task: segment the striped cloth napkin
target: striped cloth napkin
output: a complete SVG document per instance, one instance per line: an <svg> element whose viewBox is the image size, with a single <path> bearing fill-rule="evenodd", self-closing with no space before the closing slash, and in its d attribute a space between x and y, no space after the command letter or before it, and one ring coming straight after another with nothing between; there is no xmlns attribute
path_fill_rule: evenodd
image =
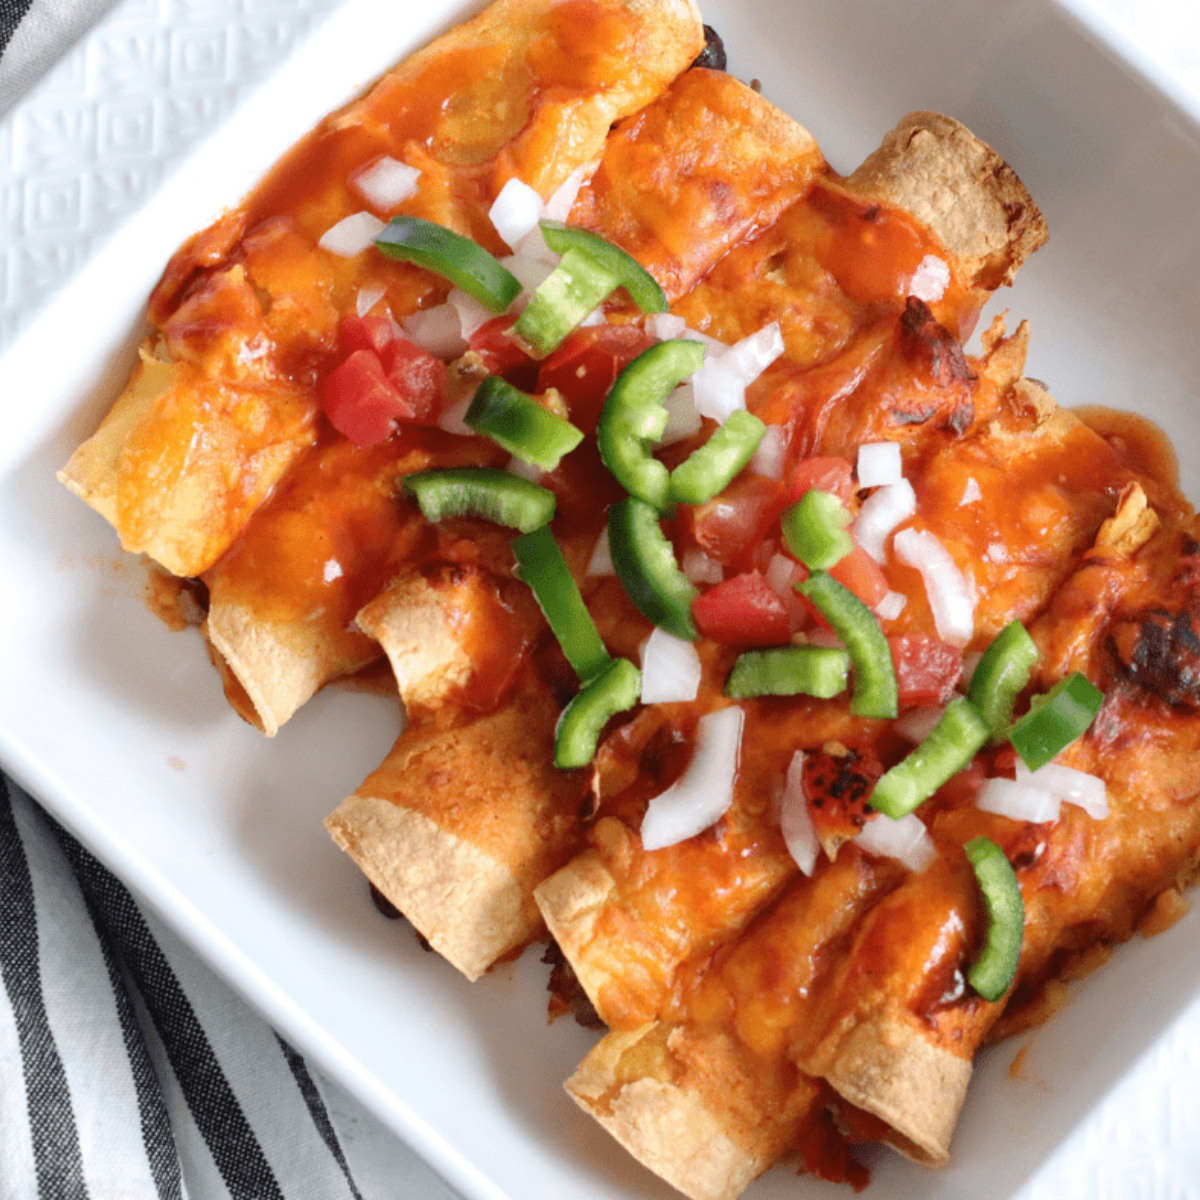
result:
<svg viewBox="0 0 1200 1200"><path fill-rule="evenodd" d="M316 1080L303 1059L202 963L100 863L13 783L0 774L0 1195L12 1200L362 1200Z"/></svg>
<svg viewBox="0 0 1200 1200"><path fill-rule="evenodd" d="M115 0L0 0L0 114L7 109L57 62L84 33L111 8Z"/></svg>

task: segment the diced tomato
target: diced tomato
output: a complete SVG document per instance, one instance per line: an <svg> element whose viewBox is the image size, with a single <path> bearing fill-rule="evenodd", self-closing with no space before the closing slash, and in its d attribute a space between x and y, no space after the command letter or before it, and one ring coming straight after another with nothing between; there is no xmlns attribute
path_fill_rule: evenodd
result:
<svg viewBox="0 0 1200 1200"><path fill-rule="evenodd" d="M343 350L349 354L362 349L370 350L381 356L396 335L396 327L390 318L383 316L348 316L342 319L340 330L340 339Z"/></svg>
<svg viewBox="0 0 1200 1200"><path fill-rule="evenodd" d="M852 592L870 608L874 609L891 589L881 566L872 556L856 544L853 549L828 571L840 583Z"/></svg>
<svg viewBox="0 0 1200 1200"><path fill-rule="evenodd" d="M377 354L365 348L352 352L321 384L321 399L326 414L336 429L361 448L371 447L389 437L400 414L399 393L389 380Z"/></svg>
<svg viewBox="0 0 1200 1200"><path fill-rule="evenodd" d="M845 557L828 570L829 574L873 610L890 590L887 580L879 564L866 552L856 545ZM806 611L820 627L832 631L827 619L806 597L798 593L798 598ZM803 564L797 563L794 582L800 582L807 578L809 573Z"/></svg>
<svg viewBox="0 0 1200 1200"><path fill-rule="evenodd" d="M830 456L804 459L795 467L789 484L788 503L793 503L809 490L818 489L833 493L845 504L849 504L854 495L853 476L853 465L843 457Z"/></svg>
<svg viewBox="0 0 1200 1200"><path fill-rule="evenodd" d="M823 847L832 855L840 844L856 835L873 815L868 809L868 800L876 783L883 773L882 761L870 747L859 749L843 747L844 753L835 753L823 748L808 751L803 762L803 785L815 831Z"/></svg>
<svg viewBox="0 0 1200 1200"><path fill-rule="evenodd" d="M576 330L541 364L536 387L539 393L555 387L566 397L571 421L588 433L594 428L607 395L616 379L625 366L655 341L654 337L637 326L598 325Z"/></svg>
<svg viewBox="0 0 1200 1200"><path fill-rule="evenodd" d="M515 315L502 315L486 321L470 335L468 341L469 349L478 355L488 373L502 376L515 386L527 391L535 390L539 363L527 355L508 333L516 320Z"/></svg>
<svg viewBox="0 0 1200 1200"><path fill-rule="evenodd" d="M962 675L963 663L961 651L933 637L922 634L909 634L888 638L896 671L900 707L932 706L947 703Z"/></svg>
<svg viewBox="0 0 1200 1200"><path fill-rule="evenodd" d="M691 510L690 518L694 540L709 556L724 565L752 561L757 548L786 506L786 492L782 484L763 476L748 474L739 477L717 497Z"/></svg>
<svg viewBox="0 0 1200 1200"><path fill-rule="evenodd" d="M789 640L792 630L792 621L786 605L759 571L750 571L734 577L716 585L692 603L692 616L702 635L725 644L747 647L781 645Z"/></svg>
<svg viewBox="0 0 1200 1200"><path fill-rule="evenodd" d="M442 360L403 337L395 337L380 355L388 380L398 393L400 410L397 418L419 424L435 424L445 405L447 369Z"/></svg>

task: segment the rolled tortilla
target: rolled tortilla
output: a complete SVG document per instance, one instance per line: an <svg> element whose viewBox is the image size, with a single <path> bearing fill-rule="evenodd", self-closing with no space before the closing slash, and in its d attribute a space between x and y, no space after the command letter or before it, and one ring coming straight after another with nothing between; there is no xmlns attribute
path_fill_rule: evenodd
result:
<svg viewBox="0 0 1200 1200"><path fill-rule="evenodd" d="M633 804L628 817L604 816L588 831L589 849L544 882L534 893L548 925L601 1018L613 1028L631 1028L658 1017L681 963L735 936L798 873L773 816L773 806L795 748L851 737L858 724L841 706L812 706L803 716L768 705L746 704L747 716L734 804L714 831L650 853L643 852L636 830L642 807L632 802L646 791L643 783L603 802L605 813ZM629 769L640 770L635 757Z"/></svg>
<svg viewBox="0 0 1200 1200"><path fill-rule="evenodd" d="M906 210L935 233L975 286L989 291L1011 282L1025 259L1046 241L1046 221L1016 174L1000 155L956 120L935 112L923 111L909 114L888 134L881 145L845 182L848 190L865 199L876 199Z"/></svg>
<svg viewBox="0 0 1200 1200"><path fill-rule="evenodd" d="M544 627L531 592L524 583L489 572L474 564L432 562L421 567L406 565L357 615L354 623L381 646L387 655L405 708L412 719L451 703L485 712L500 702L513 673Z"/></svg>
<svg viewBox="0 0 1200 1200"><path fill-rule="evenodd" d="M780 212L806 192L814 177L824 171L824 159L811 133L756 92L724 72L696 69L681 75L659 99L617 127L606 146L599 168L579 197L571 219L622 246L656 277L671 300L688 292L729 249L773 222Z"/></svg>
<svg viewBox="0 0 1200 1200"><path fill-rule="evenodd" d="M146 345L126 387L96 433L80 446L59 474L59 479L115 527L124 550L147 555L176 576L195 576L209 566L230 546L240 529L314 439L315 406L306 392L251 366L240 378L212 377L193 364L161 358L155 346Z"/></svg>
<svg viewBox="0 0 1200 1200"><path fill-rule="evenodd" d="M444 281L421 270L385 264L375 253L342 257L318 247L322 235L341 220L369 207L351 180L385 154L421 169L419 190L402 211L441 221L503 250L486 215L502 184L515 175L547 195L574 170L596 161L613 122L645 105L690 63L705 42L692 0L605 0L584 10L532 0L499 1L401 64L361 100L328 117L286 154L242 204L186 243L171 260L151 299L141 364L95 435L79 449L61 473L62 480L113 524L124 548L149 555L177 576L199 576L217 562L315 439L317 368L335 349L340 314L355 312L359 289L386 291L391 316L398 318L446 293Z"/></svg>
<svg viewBox="0 0 1200 1200"><path fill-rule="evenodd" d="M230 676L229 697L244 693L250 706L241 714L269 737L327 682L350 675L382 657L380 645L354 624L355 615L392 574L408 562L429 533L416 507L399 498L397 476L427 466L432 457L424 434L362 450L343 440L331 440L314 449L276 496L257 513L231 551L203 576L209 592L209 608L204 630L213 653ZM473 449L465 438L458 457Z"/></svg>
<svg viewBox="0 0 1200 1200"><path fill-rule="evenodd" d="M698 954L681 970L673 1000L665 1004L661 1020L608 1034L588 1056L567 1086L574 1098L646 1165L696 1200L733 1197L782 1154L809 1142L804 1133L814 1131L825 1099L815 1081L798 1070L788 1050L796 1029L803 1029L807 994L820 985L840 943L877 898L894 885L901 871L895 864L876 864L851 850L813 880L798 876L739 936L706 953Z"/></svg>
<svg viewBox="0 0 1200 1200"><path fill-rule="evenodd" d="M382 765L326 819L327 829L378 889L409 919L430 944L469 979L476 979L501 956L524 945L544 928L533 895L534 886L570 857L578 847L580 810L587 783L583 773L558 771L553 765L553 737L562 704L546 685L529 673L500 708L481 715L455 709L407 727Z"/></svg>
<svg viewBox="0 0 1200 1200"><path fill-rule="evenodd" d="M654 1023L634 1029L606 1034L566 1083L567 1092L641 1163L692 1200L733 1200L797 1141L801 1129L816 1116L819 1093L813 1082L799 1078L789 1064L756 1059L732 1038L720 1031Z"/></svg>
<svg viewBox="0 0 1200 1200"><path fill-rule="evenodd" d="M1011 281L1021 264L1046 240L1045 222L1026 189L996 154L962 125L938 114L918 113L906 118L856 172L844 179L829 171L811 176L811 191L801 193L794 204L760 226L673 306L676 311L724 342L733 343L753 333L771 319L779 320L786 351L767 378L766 391L783 377L829 363L836 354L852 355L879 330L889 333L905 312L911 291L926 299L932 317L964 341L996 287ZM880 276L860 275L854 264L873 262L869 245L887 238L892 248ZM848 369L849 385L862 365Z"/></svg>

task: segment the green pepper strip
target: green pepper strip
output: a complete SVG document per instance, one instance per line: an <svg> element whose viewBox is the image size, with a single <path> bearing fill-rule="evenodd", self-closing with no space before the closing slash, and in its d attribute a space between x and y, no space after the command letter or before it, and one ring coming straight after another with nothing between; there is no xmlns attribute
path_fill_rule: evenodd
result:
<svg viewBox="0 0 1200 1200"><path fill-rule="evenodd" d="M704 350L699 342L679 339L661 342L651 346L626 366L616 380L605 402L597 427L597 442L603 462L626 490L659 511L666 509L670 501L671 476L666 467L652 456L651 448L665 430L669 415L663 403L674 387L694 373L703 362Z"/></svg>
<svg viewBox="0 0 1200 1200"><path fill-rule="evenodd" d="M1039 654L1038 648L1019 620L1013 620L1000 631L984 652L973 674L966 696L979 710L992 729L992 742L1007 739L1016 698L1028 683Z"/></svg>
<svg viewBox="0 0 1200 1200"><path fill-rule="evenodd" d="M474 430L491 438L517 457L546 471L554 471L563 456L577 447L584 437L583 432L566 419L542 407L531 397L498 376L487 376L480 385L464 417L465 423Z"/></svg>
<svg viewBox="0 0 1200 1200"><path fill-rule="evenodd" d="M608 521L610 551L615 571L624 589L634 604L647 618L681 639L695 641L699 639L699 633L691 615L691 605L699 592L677 565L673 546L660 527L657 513L653 507L631 495L610 509Z"/></svg>
<svg viewBox="0 0 1200 1200"><path fill-rule="evenodd" d="M737 410L713 433L705 444L697 449L670 473L669 499L690 504L701 504L711 499L724 489L752 458L766 431L766 425L757 417L745 410Z"/></svg>
<svg viewBox="0 0 1200 1200"><path fill-rule="evenodd" d="M951 702L934 728L902 761L891 768L878 780L869 798L870 806L889 817L899 819L914 810L948 780L969 764L977 752L985 746L991 734L990 726L970 701L960 696Z"/></svg>
<svg viewBox="0 0 1200 1200"><path fill-rule="evenodd" d="M492 312L498 314L505 312L521 292L521 283L498 260L479 244L443 226L417 217L399 216L393 218L375 240L376 247L388 257L410 262L439 274L479 301Z"/></svg>
<svg viewBox="0 0 1200 1200"><path fill-rule="evenodd" d="M615 274L585 251L573 248L567 251L559 264L535 291L512 329L512 336L534 358L545 358L618 286L619 280Z"/></svg>
<svg viewBox="0 0 1200 1200"><path fill-rule="evenodd" d="M551 629L580 680L585 683L612 662L557 542L548 526L542 526L515 539L512 546L520 578L529 585Z"/></svg>
<svg viewBox="0 0 1200 1200"><path fill-rule="evenodd" d="M795 587L816 606L845 645L849 653L853 672L853 686L850 707L852 713L863 717L894 718L898 715L898 686L890 648L877 618L863 602L824 571L817 571Z"/></svg>
<svg viewBox="0 0 1200 1200"><path fill-rule="evenodd" d="M784 542L791 553L811 570L830 569L853 550L853 541L847 530L852 518L850 512L835 494L819 489L811 489L785 511L781 519Z"/></svg>
<svg viewBox="0 0 1200 1200"><path fill-rule="evenodd" d="M542 219L540 226L546 245L556 253L564 254L573 249L586 253L612 273L640 310L647 313L660 313L668 311L668 301L661 287L651 274L627 252L591 231L568 227L560 222Z"/></svg>
<svg viewBox="0 0 1200 1200"><path fill-rule="evenodd" d="M1009 732L1010 740L1027 767L1033 771L1050 762L1067 746L1083 734L1091 724L1103 703L1104 695L1080 672L1076 671L1057 683L1049 692L1034 698L1030 710L1013 724Z"/></svg>
<svg viewBox="0 0 1200 1200"><path fill-rule="evenodd" d="M559 720L555 736L555 765L561 769L581 768L590 764L595 754L599 739L605 725L616 713L629 710L639 702L641 687L641 673L629 659L616 658L581 689L564 710Z"/></svg>
<svg viewBox="0 0 1200 1200"><path fill-rule="evenodd" d="M1024 927L1024 908L1022 895L1014 870L1000 847L986 837L976 837L964 845L983 896L987 917L987 927L984 944L979 956L967 972L967 981L984 1000L995 1003L1007 992L1016 973L1021 952Z"/></svg>
<svg viewBox="0 0 1200 1200"><path fill-rule="evenodd" d="M554 514L556 505L554 493L530 481L498 469L475 467L461 467L417 472L403 477L403 489L415 498L424 516L434 522L461 516L475 516L528 532L548 523Z"/></svg>
<svg viewBox="0 0 1200 1200"><path fill-rule="evenodd" d="M807 645L791 645L743 652L735 662L725 685L725 695L736 700L766 695L783 696L803 694L825 699L837 696L847 688L850 660L848 652L838 648Z"/></svg>

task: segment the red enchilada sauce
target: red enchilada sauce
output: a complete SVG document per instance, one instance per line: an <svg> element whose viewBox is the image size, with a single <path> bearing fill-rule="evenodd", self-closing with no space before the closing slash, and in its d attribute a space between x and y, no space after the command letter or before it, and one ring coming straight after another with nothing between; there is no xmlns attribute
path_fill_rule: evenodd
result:
<svg viewBox="0 0 1200 1200"><path fill-rule="evenodd" d="M640 712L611 730L598 755L598 818L576 828L615 880L615 898L598 917L593 942L617 961L599 999L600 1016L615 1029L658 1019L730 1031L753 1057L787 1059L814 1076L839 1022L875 1011L895 1012L931 1043L969 1060L1001 1012L963 987L960 968L979 949L983 918L961 844L983 831L1019 861L1031 920L1025 951L1033 986L1050 979L1077 940L1126 936L1154 896L1186 873L1187 863L1163 850L1134 882L1106 884L1084 877L1094 861L1128 881L1127 818L1101 828L1074 813L1052 829L1018 829L969 805L977 773L946 786L927 810L940 862L918 877L851 844L811 880L800 878L783 842L774 805L793 752L851 748L890 766L906 751L890 724L852 717L844 701L750 700L733 808L704 834L648 855L634 836L648 801L683 771L699 716L727 702L719 692L732 650L709 642L700 651L711 669L697 701ZM366 281L383 281L392 313L438 303L447 288L423 272L366 254L345 261L314 249L317 238L350 207L352 174L382 152L419 164L424 175L411 211L447 223L498 249L482 201L538 147L537 111L604 76L608 59L627 53L619 27L587 0L569 0L515 66L489 71L486 47L412 68L306 137L238 211L180 251L155 294L151 311L176 357L215 352L227 362L260 348L281 394L300 395L298 425L313 427L297 466L205 577L214 603L244 605L258 620L337 647L340 675L361 669L380 653L352 620L401 568L479 570L511 583L510 533L466 518L432 530L397 489L398 476L449 464L502 466L508 457L488 440L409 426L367 451L333 433L314 400L320 383L339 363L338 329ZM936 242L906 214L849 197L827 172L805 183L772 226L743 235L673 306L694 327L730 343L779 318L787 351L749 390L749 409L787 431L784 482L740 480L718 506L671 522L678 553L701 549L737 572L759 571L779 548L788 478L812 457L852 459L863 442L897 440L918 488L918 525L936 532L979 591L975 650L1013 615L1035 619L1066 581L1079 576L1099 527L1140 471L1172 489L1175 477L1155 440L1096 417L1038 440L1043 415L985 360L967 360L958 341L975 326L981 295L951 272ZM559 654L530 608L499 607L460 614L481 671L462 708L501 705L518 681L517 658L560 676ZM560 499L554 532L578 569L599 537L614 487L589 446L543 480ZM598 334L584 331L544 370L582 426L596 421L595 376L555 368L597 350ZM583 583L610 648L631 655L649 628L607 581ZM911 567L884 566L886 585L910 600L887 634L939 639L921 582ZM806 1140L809 1168L862 1180L833 1134ZM1163 810L1148 819L1195 846L1197 818ZM605 379L640 348L634 337L598 349ZM1083 605L1115 605L1116 574L1080 586ZM1078 654L1093 654L1094 612L1081 619ZM1113 700L1138 719L1148 702L1131 691ZM585 192L580 208L602 227L603 207ZM523 380L538 377L533 363L513 361ZM452 93L466 99L452 110L434 99ZM515 654L490 657L487 648L503 641ZM1183 750L1195 732L1191 718L1178 735ZM527 104L498 106L516 90ZM1128 772L1145 769L1132 749ZM981 501L963 501L973 482Z"/></svg>

